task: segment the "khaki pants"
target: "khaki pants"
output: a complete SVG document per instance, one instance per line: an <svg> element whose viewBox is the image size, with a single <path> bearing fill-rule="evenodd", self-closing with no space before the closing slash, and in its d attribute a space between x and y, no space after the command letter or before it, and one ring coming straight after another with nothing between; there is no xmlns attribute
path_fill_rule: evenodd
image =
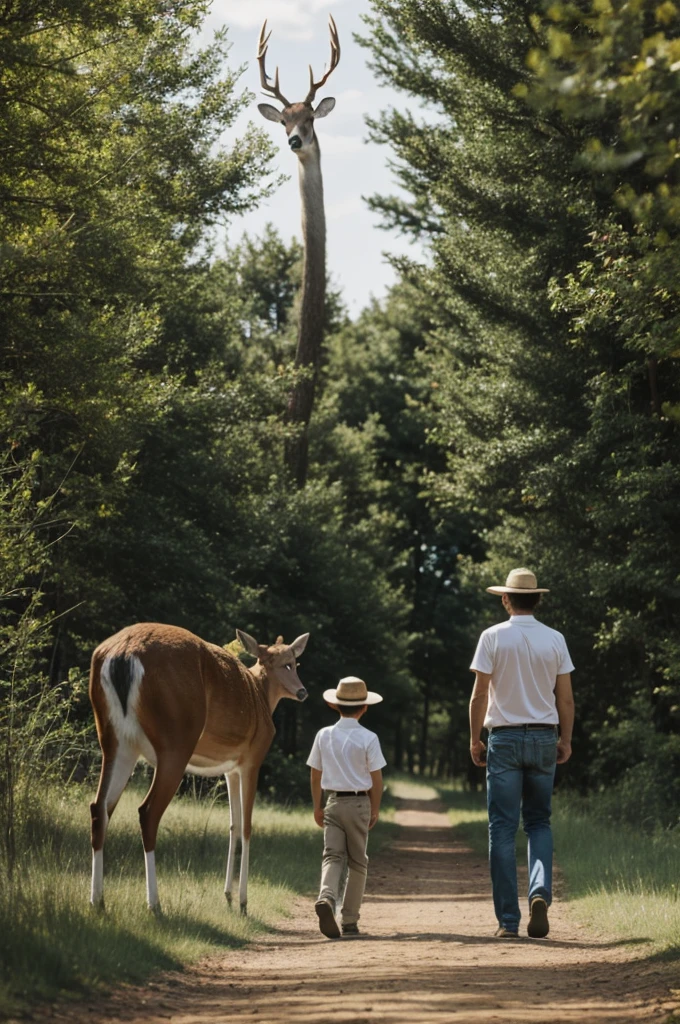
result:
<svg viewBox="0 0 680 1024"><path fill-rule="evenodd" d="M342 924L358 923L366 881L368 862L366 851L370 818L370 800L368 796L337 797L331 793L324 810L324 846L319 899L329 899L337 906L340 896L340 888L345 865L348 869L348 878L342 902Z"/></svg>

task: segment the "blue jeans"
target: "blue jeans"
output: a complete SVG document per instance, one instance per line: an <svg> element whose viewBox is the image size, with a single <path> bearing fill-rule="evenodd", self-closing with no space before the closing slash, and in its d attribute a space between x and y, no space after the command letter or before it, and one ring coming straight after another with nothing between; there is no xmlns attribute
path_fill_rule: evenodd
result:
<svg viewBox="0 0 680 1024"><path fill-rule="evenodd" d="M487 797L489 821L489 856L495 913L500 926L512 931L518 930L521 915L519 910L515 842L521 808L524 831L528 839L529 905L534 897L541 896L550 905L552 897L552 873L553 843L550 823L552 794L556 763L557 734L553 729L529 729L518 727L491 731L487 747Z"/></svg>

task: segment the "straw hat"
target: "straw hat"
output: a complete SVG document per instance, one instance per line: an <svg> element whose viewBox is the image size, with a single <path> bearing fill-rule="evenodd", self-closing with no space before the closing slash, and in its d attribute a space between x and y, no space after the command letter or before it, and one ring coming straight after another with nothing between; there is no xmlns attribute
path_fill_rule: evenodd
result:
<svg viewBox="0 0 680 1024"><path fill-rule="evenodd" d="M500 595L506 593L514 593L518 594L527 593L547 593L550 591L545 588L538 588L536 577L533 572L525 568L519 568L511 571L507 577L505 586L495 586L486 588L488 592Z"/></svg>
<svg viewBox="0 0 680 1024"><path fill-rule="evenodd" d="M347 706L356 706L377 704L383 700L382 696L374 692L368 691L365 682L357 677L349 676L340 680L336 689L326 690L323 694L323 699L332 704Z"/></svg>

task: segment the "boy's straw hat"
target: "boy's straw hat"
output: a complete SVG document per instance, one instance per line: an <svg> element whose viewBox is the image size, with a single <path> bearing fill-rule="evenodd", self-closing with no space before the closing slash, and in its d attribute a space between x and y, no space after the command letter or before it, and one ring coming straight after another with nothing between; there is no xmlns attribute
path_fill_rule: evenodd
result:
<svg viewBox="0 0 680 1024"><path fill-rule="evenodd" d="M520 594L525 593L548 593L549 590L537 587L536 575L526 568L520 568L511 571L507 577L505 586L494 586L486 588L488 592L495 594L514 593Z"/></svg>
<svg viewBox="0 0 680 1024"><path fill-rule="evenodd" d="M332 704L347 706L356 706L377 704L383 700L382 696L374 692L368 691L365 682L357 677L349 676L340 680L336 689L328 689L323 694L323 699Z"/></svg>

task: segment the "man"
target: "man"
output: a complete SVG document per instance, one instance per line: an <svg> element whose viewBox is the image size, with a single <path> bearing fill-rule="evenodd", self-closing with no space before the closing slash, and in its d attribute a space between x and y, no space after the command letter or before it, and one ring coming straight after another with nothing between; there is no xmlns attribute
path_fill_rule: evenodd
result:
<svg viewBox="0 0 680 1024"><path fill-rule="evenodd" d="M555 766L570 759L574 709L570 672L574 669L563 635L538 621L533 613L546 589L537 587L536 575L522 567L509 573L505 585L486 588L491 593L500 595L509 619L482 632L470 669L476 674L470 705L471 757L476 766L487 765L487 797L489 820L489 854L494 906L499 926L495 934L502 938L517 938L521 914L518 899L515 841L521 809L524 829L528 840L529 887L529 937L542 938L549 934L548 911L552 898L552 868L553 848L550 818ZM482 727L489 729L488 751L480 738Z"/></svg>

